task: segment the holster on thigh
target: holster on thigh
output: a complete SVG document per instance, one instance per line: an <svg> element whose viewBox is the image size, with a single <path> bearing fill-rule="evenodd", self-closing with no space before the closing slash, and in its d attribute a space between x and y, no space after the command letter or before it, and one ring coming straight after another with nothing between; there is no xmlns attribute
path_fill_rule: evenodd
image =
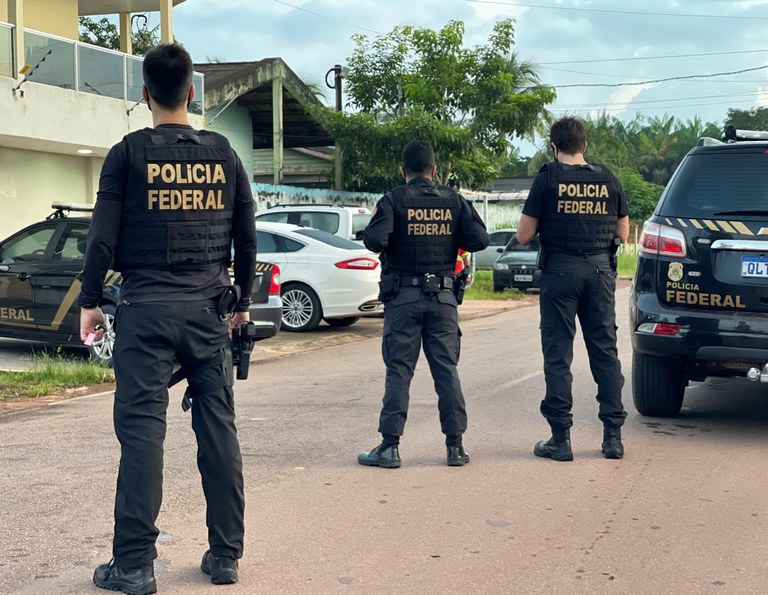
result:
<svg viewBox="0 0 768 595"><path fill-rule="evenodd" d="M205 398L206 394L211 394L224 387L233 387L233 370L232 353L228 347L222 347L206 364L198 367L186 373L188 385L182 401L182 408L185 412L191 408L193 398Z"/></svg>

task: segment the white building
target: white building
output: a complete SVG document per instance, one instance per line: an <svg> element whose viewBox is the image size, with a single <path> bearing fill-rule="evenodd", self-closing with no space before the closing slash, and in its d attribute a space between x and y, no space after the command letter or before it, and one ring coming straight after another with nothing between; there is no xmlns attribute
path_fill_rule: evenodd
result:
<svg viewBox="0 0 768 595"><path fill-rule="evenodd" d="M0 0L0 213L0 239L47 215L53 202L93 203L101 165L110 147L128 133L151 125L151 113L141 101L141 59L130 55L130 13L159 11L161 15L161 40L173 40L172 8L186 0ZM78 42L78 16L106 14L120 14L121 53ZM190 107L192 126L203 128L203 75L195 74L198 101Z"/></svg>

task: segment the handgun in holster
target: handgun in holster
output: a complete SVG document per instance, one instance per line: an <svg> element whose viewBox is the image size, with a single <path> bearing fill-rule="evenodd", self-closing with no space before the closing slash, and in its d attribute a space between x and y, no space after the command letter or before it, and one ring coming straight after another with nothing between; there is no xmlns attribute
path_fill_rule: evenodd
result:
<svg viewBox="0 0 768 595"><path fill-rule="evenodd" d="M614 237L609 247L609 259L610 267L614 275L618 275L618 251L621 244L621 239L618 237Z"/></svg>
<svg viewBox="0 0 768 595"><path fill-rule="evenodd" d="M236 371L236 379L247 379L249 371L250 357L256 333L256 325L251 321L237 326L232 330L231 347L233 366Z"/></svg>
<svg viewBox="0 0 768 595"><path fill-rule="evenodd" d="M541 280L543 272L548 256L543 246L540 246L536 261L537 270L533 274L533 287L541 287Z"/></svg>
<svg viewBox="0 0 768 595"><path fill-rule="evenodd" d="M400 278L396 275L387 273L381 275L379 286L380 287L379 298L383 303L393 298L398 294L400 287Z"/></svg>
<svg viewBox="0 0 768 595"><path fill-rule="evenodd" d="M465 267L457 276L453 288L454 294L458 305L461 305L463 302L465 291L469 276L469 270Z"/></svg>

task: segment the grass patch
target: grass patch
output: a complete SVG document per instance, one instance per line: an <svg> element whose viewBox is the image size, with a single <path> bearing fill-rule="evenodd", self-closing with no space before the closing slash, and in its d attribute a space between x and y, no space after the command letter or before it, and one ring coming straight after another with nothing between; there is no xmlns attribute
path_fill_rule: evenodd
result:
<svg viewBox="0 0 768 595"><path fill-rule="evenodd" d="M61 355L52 355L44 354L35 356L32 366L29 370L18 372L0 372L0 400L6 400L22 398L34 398L58 393L67 389L96 384L101 384L114 382L114 375L112 370L102 365L74 358L68 358Z"/></svg>
<svg viewBox="0 0 768 595"><path fill-rule="evenodd" d="M633 277L635 273L637 265L637 255L633 252L631 253L618 253L618 272L619 276L626 276Z"/></svg>
<svg viewBox="0 0 768 595"><path fill-rule="evenodd" d="M497 292L493 290L493 275L492 271L484 270L478 270L475 274L475 279L472 287L466 290L464 300L520 300L529 296L529 294L513 289L506 289L502 292Z"/></svg>

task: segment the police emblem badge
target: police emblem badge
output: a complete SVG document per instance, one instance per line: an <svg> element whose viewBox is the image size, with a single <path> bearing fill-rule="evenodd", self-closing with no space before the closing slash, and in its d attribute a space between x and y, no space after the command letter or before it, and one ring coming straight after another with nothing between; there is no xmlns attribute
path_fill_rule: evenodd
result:
<svg viewBox="0 0 768 595"><path fill-rule="evenodd" d="M768 235L768 227L761 227L758 232L758 235Z"/></svg>
<svg viewBox="0 0 768 595"><path fill-rule="evenodd" d="M670 280L675 282L680 281L683 277L683 264L678 262L673 262L669 264L668 272L668 276Z"/></svg>

